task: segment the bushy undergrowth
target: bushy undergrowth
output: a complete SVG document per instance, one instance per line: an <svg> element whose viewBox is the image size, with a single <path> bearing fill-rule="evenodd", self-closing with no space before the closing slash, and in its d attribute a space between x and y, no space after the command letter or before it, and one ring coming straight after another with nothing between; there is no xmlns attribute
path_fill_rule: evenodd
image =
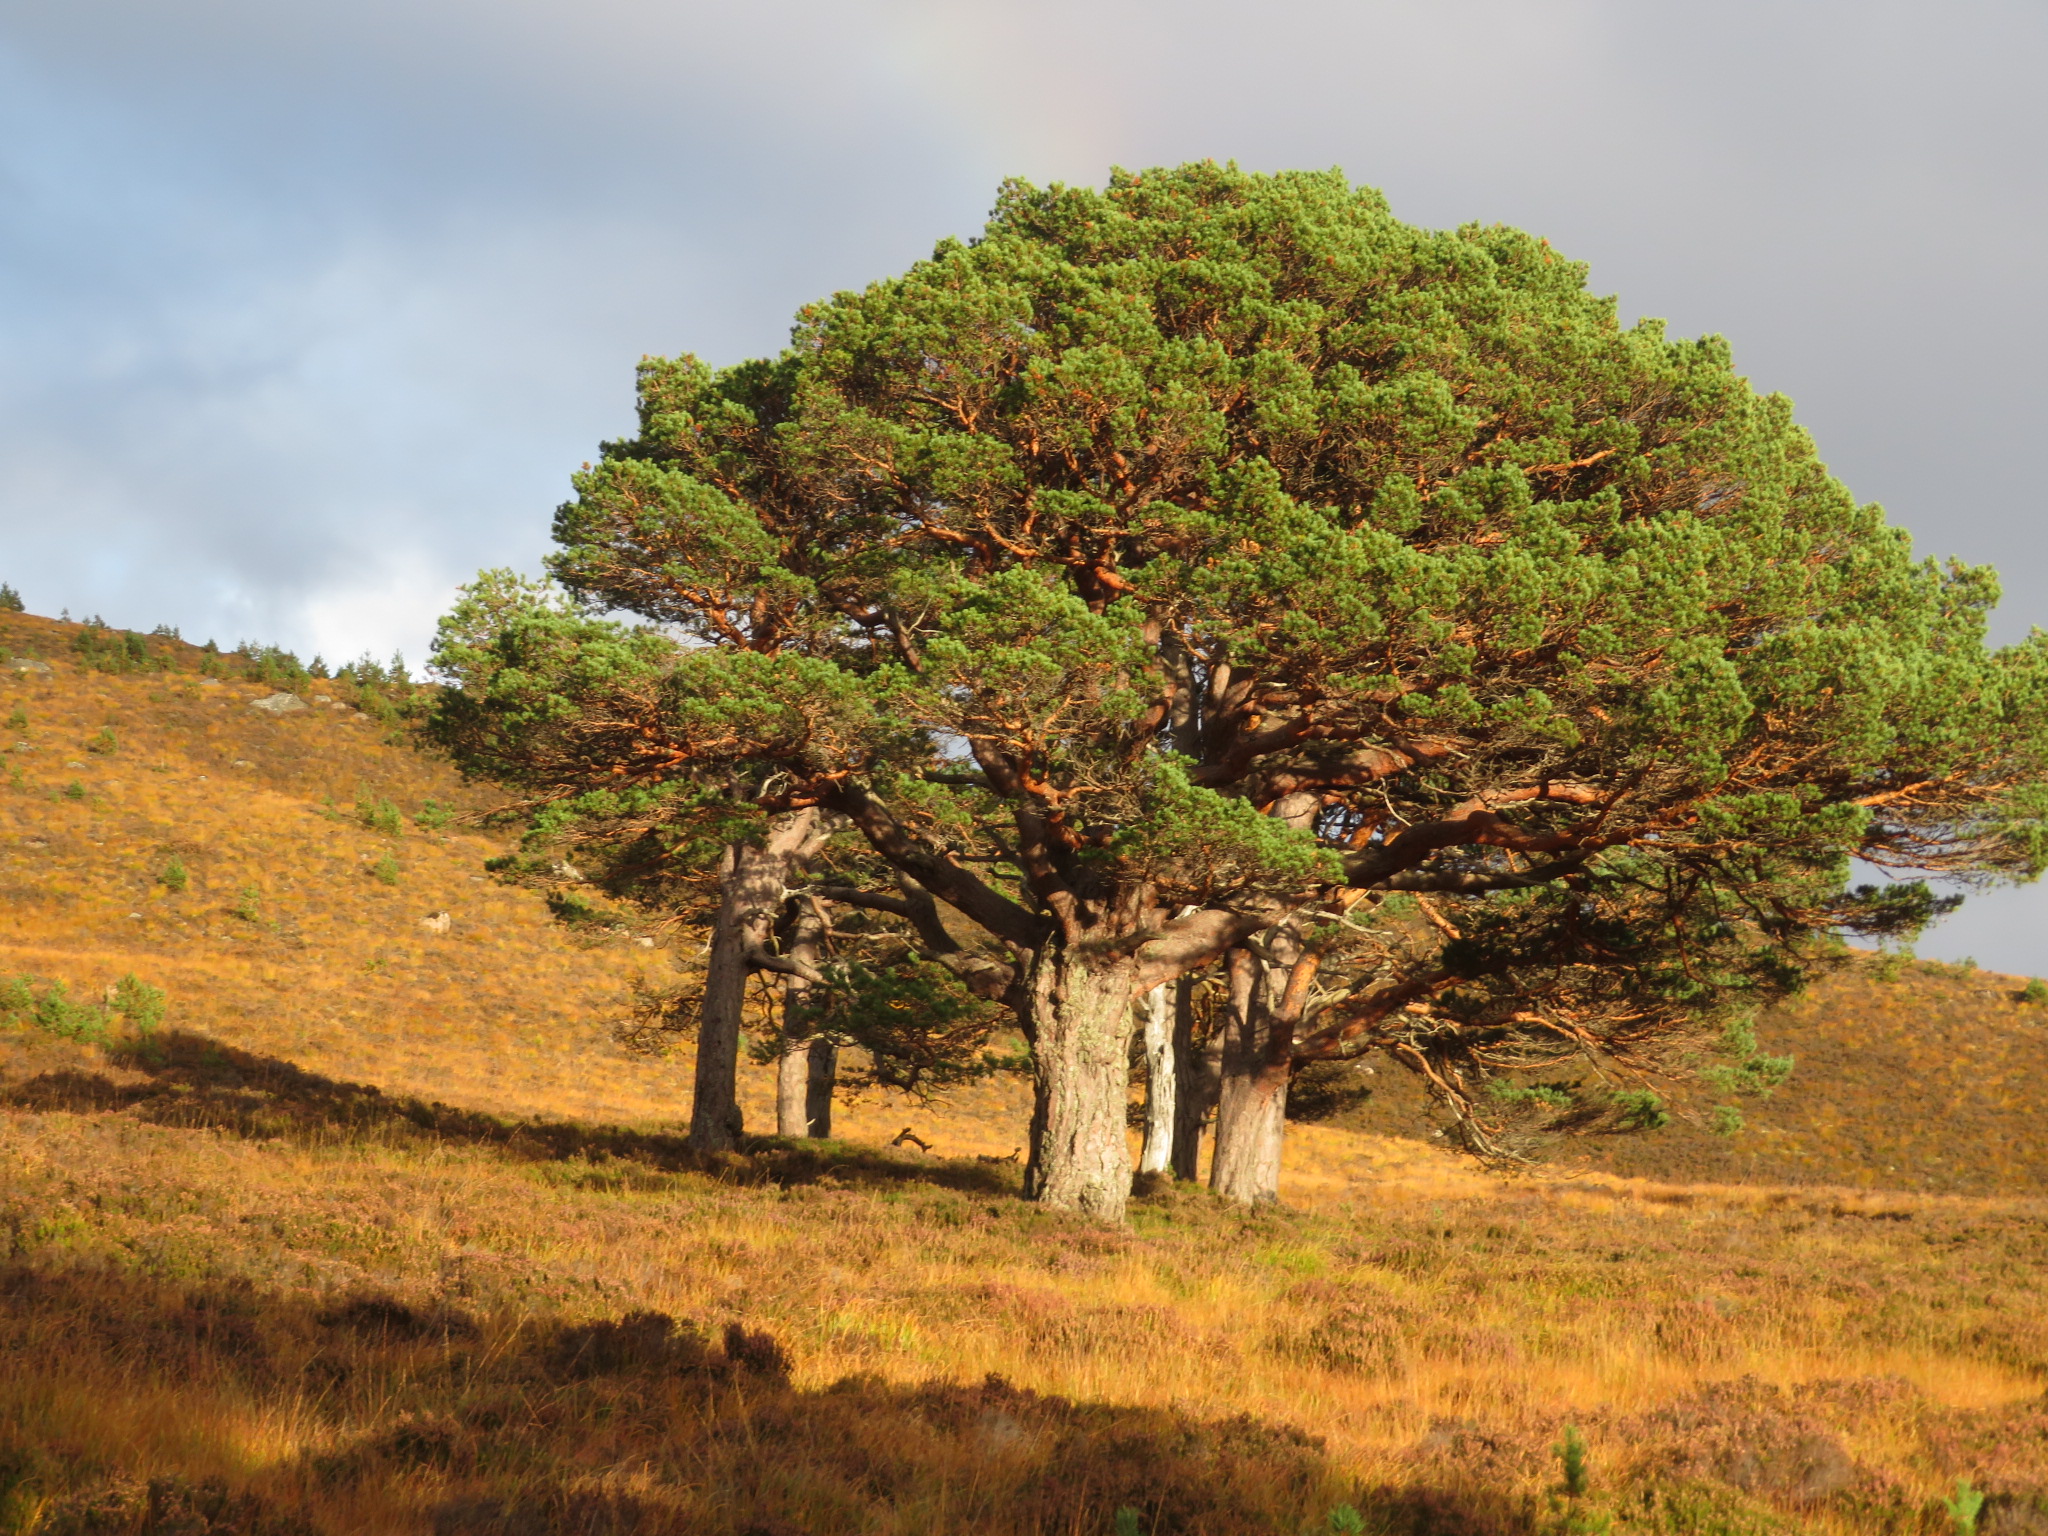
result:
<svg viewBox="0 0 2048 1536"><path fill-rule="evenodd" d="M0 1023L34 1027L57 1037L102 1045L122 1035L147 1040L164 1021L167 1004L166 992L127 973L110 989L100 1003L73 999L63 980L46 980L24 975L0 983Z"/></svg>

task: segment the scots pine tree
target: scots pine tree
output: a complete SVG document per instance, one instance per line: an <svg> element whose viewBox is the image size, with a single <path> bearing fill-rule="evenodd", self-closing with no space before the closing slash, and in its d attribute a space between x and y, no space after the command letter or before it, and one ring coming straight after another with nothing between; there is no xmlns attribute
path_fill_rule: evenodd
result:
<svg viewBox="0 0 2048 1536"><path fill-rule="evenodd" d="M714 818L729 856L839 827L876 879L842 882L834 897L901 914L939 959L1015 1010L1037 1062L1029 1187L1045 1202L1116 1220L1129 1188L1125 1106L1133 1003L1159 984L1220 964L1230 997L1217 1183L1242 1199L1272 1195L1287 1074L1299 1059L1383 1051L1468 1110L1484 1080L1573 1053L1652 1065L1725 1012L1791 987L1837 934L1907 931L1935 909L1924 884L1848 889L1851 857L1896 873L2030 879L2043 865L2044 647L1985 648L1990 573L1914 560L1905 536L1831 478L1783 398L1753 393L1720 339L1674 340L1653 320L1629 326L1547 242L1505 227L1419 230L1335 172L1262 176L1207 164L1113 177L1106 190L1006 184L986 230L891 279L805 308L781 356L718 369L687 356L640 365L638 430L576 476L550 568L582 608L515 603L444 644L443 736L474 769L516 782L536 817L610 827L650 881L682 867Z"/></svg>

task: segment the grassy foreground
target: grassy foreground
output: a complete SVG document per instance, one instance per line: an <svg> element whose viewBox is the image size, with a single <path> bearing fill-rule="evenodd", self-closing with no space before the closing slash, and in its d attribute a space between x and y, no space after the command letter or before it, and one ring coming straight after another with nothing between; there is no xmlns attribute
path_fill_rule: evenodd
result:
<svg viewBox="0 0 2048 1536"><path fill-rule="evenodd" d="M1075 1533L1953 1532L1958 1478L1989 1495L1974 1519L1984 1536L2048 1530L2048 1212L2033 1102L2048 1035L2009 977L1854 977L1763 1029L1803 1067L1735 1142L1688 1132L1604 1150L1594 1166L1503 1182L1429 1145L1426 1128L1356 1117L1290 1129L1285 1211L1245 1213L1172 1187L1143 1195L1123 1233L1071 1224L1016 1199L1022 1086L996 1078L933 1109L874 1094L842 1111L843 1141L695 1162L677 1136L689 1060L630 1057L608 1029L628 979L690 969L693 935L567 930L530 895L479 878L494 841L424 813L475 803L447 772L335 703L278 718L249 708L266 684L201 678L193 648L151 641L171 670L111 677L75 663L77 627L0 615L0 643L52 670L0 676L10 725L0 798L0 978L30 973L91 1001L126 972L169 991L167 1021L145 1040L0 1024L0 1533L793 1536ZM748 1071L749 1124L769 1123L767 1073ZM908 1122L944 1156L885 1150ZM1581 1482L1556 1451L1570 1433L1586 1449Z"/></svg>
<svg viewBox="0 0 2048 1536"><path fill-rule="evenodd" d="M1107 1532L1123 1507L1154 1532L1321 1530L1334 1506L1354 1505L1368 1529L1736 1531L1950 1530L1938 1501L1964 1476L1996 1496L1979 1528L2024 1531L2048 1472L2041 1203L1598 1182L1432 1183L1422 1165L1319 1212L1242 1213L1183 1189L1141 1199L1130 1232L1091 1230L1020 1203L1007 1165L897 1157L843 1144L759 1148L713 1167L693 1164L674 1137L555 1121L517 1122L408 1102L177 1035L130 1055L15 1035L0 1146L0 1436L18 1531ZM1554 1502L1565 1425L1589 1447L1586 1496Z"/></svg>

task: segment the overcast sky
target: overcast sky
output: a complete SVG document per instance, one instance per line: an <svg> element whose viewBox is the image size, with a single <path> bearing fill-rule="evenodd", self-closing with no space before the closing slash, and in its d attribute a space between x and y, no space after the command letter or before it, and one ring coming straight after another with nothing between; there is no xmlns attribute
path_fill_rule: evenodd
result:
<svg viewBox="0 0 2048 1536"><path fill-rule="evenodd" d="M1837 474L1912 530L1923 552L1996 564L2006 579L2000 638L2048 625L2048 560L2036 461L2047 412L2048 8L2039 0L1945 4L1618 0L1291 0L1262 4L945 0L349 0L0 0L0 570L35 610L347 656L402 647L416 661L455 584L483 565L536 567L569 471L629 425L633 361L687 349L720 363L777 349L800 302L891 273L981 222L1001 176L1100 183L1108 169L1214 157L1261 169L1339 166L1421 225L1504 220L1550 237L1634 314L1665 316L1676 334L1724 333L1757 386L1789 393ZM2017 971L2048 971L2048 891L1986 896L1920 947Z"/></svg>

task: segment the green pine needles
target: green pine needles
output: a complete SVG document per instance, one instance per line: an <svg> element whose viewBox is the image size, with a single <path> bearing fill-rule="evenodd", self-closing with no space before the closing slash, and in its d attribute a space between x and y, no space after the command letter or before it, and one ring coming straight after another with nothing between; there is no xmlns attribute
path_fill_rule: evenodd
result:
<svg viewBox="0 0 2048 1536"><path fill-rule="evenodd" d="M2030 880L2048 860L2048 640L1987 649L1990 571L1915 559L1903 534L1831 477L1785 399L1752 391L1726 342L1631 324L1548 242L1496 224L1421 230L1336 172L1260 175L1207 163L1113 176L1106 190L1006 183L986 229L896 276L804 308L783 354L718 370L688 355L641 364L637 431L604 447L555 519L554 586L488 574L443 625L435 734L469 770L517 788L540 843L572 848L620 894L674 902L712 836L761 843L790 816L830 817L834 888L1030 1026L1041 1097L1031 1188L1047 1201L1118 1218L1125 1189L1123 1038L1131 996L1213 965L1230 971L1258 1063L1386 1053L1458 1106L1474 1150L1490 1150L1484 1081L1580 1057L1671 1068L1834 956L1840 934L1908 940L1943 905L1916 874ZM1242 1199L1272 1198L1247 1143L1272 1116L1217 1122L1217 1185ZM1852 858L1908 879L1850 889ZM1733 1069L1759 1087L1777 1069L1751 1054Z"/></svg>

